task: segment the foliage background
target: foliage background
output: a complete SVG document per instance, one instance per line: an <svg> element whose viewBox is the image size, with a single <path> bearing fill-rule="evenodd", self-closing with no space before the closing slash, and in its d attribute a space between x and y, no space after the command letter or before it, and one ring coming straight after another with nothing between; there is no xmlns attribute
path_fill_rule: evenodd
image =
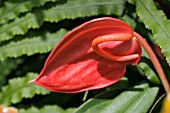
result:
<svg viewBox="0 0 170 113"><path fill-rule="evenodd" d="M157 55L162 65L168 79L170 81L170 51L169 47L170 41L170 20L169 22L170 14L170 0L99 0L14 0L8 0L4 1L0 1L0 105L13 106L19 110L19 113L71 113L75 112L76 113L129 113L138 112L136 113L158 112L160 109L162 101L159 101L157 105L154 105L157 101L165 92L155 70L152 65L150 60L144 50L143 51L142 57L138 65L134 67L130 66L127 66L127 71L124 77L117 83L109 87L98 90L89 91L85 101L83 101L84 93L72 94L65 94L48 91L36 85L28 84L28 81L34 79L42 69L44 63L50 52L63 36L68 32L77 26L89 20L99 17L108 16L121 19L127 23L136 31L144 37L153 48L153 44L158 45L166 59L163 59Z"/></svg>

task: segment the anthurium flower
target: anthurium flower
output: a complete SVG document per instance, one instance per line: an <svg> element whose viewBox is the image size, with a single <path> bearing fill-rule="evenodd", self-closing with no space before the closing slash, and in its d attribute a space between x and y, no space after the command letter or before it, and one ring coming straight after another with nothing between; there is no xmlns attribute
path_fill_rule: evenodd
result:
<svg viewBox="0 0 170 113"><path fill-rule="evenodd" d="M120 80L126 71L126 65L130 64L132 65L136 65L140 59L141 55L141 47L138 41L135 37L133 38L134 34L137 35L133 31L129 26L129 25L122 21L114 18L108 17L103 17L105 18L100 18L89 21L81 25L74 29L65 36L63 38L56 46L52 51L45 63L44 67L41 72L36 79L31 81L36 84L52 91L58 92L69 93L75 93L84 91L89 90L103 88L112 84Z"/></svg>

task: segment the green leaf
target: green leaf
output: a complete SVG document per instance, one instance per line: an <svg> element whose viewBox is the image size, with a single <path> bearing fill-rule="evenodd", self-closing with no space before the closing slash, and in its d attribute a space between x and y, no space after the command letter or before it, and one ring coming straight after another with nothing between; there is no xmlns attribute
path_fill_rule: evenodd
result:
<svg viewBox="0 0 170 113"><path fill-rule="evenodd" d="M120 89L124 89L128 88L128 78L126 77L122 77L119 81L114 84L107 87L106 88L107 91L112 90Z"/></svg>
<svg viewBox="0 0 170 113"><path fill-rule="evenodd" d="M146 76L149 81L155 84L161 84L161 83L158 77L157 76L157 75L153 69L154 69L152 64L150 60L144 57L143 56L138 64L137 63L137 68L141 75Z"/></svg>
<svg viewBox="0 0 170 113"><path fill-rule="evenodd" d="M152 32L154 39L156 42L160 47L162 52L166 58L167 61L170 66L170 51L169 47L170 41L170 34L169 36L170 30L170 20L168 20L162 10L158 10L155 5L153 1L154 0L137 0L135 6L136 4L136 11L138 15L145 25L149 30L152 30Z"/></svg>
<svg viewBox="0 0 170 113"><path fill-rule="evenodd" d="M51 51L52 49L60 40L67 32L66 30L62 29L60 30L56 33L47 33L43 34L40 36L32 38L27 38L17 42L10 42L12 43L5 45L7 46L0 47L0 60L2 61L6 59L8 57L18 57L22 55L26 55L25 54L30 56L31 55L35 54L36 53L45 53Z"/></svg>
<svg viewBox="0 0 170 113"><path fill-rule="evenodd" d="M57 22L62 19L74 19L78 17L87 17L101 14L110 15L110 14L121 15L123 10L122 10L124 6L125 2L125 0L92 0L85 0L83 1L77 0L73 1L68 1L67 4L65 4L61 6L57 6L44 12L45 21L56 22Z"/></svg>
<svg viewBox="0 0 170 113"><path fill-rule="evenodd" d="M6 79L5 79L7 75L11 73L14 69L16 69L18 65L22 63L22 59L8 59L3 62L0 62L0 88L6 81Z"/></svg>
<svg viewBox="0 0 170 113"><path fill-rule="evenodd" d="M38 109L40 108L32 107L26 110L24 109L19 109L19 113L73 113L74 110L75 112L75 108L69 108L65 110L64 110L58 106L56 105L46 105L45 107Z"/></svg>
<svg viewBox="0 0 170 113"><path fill-rule="evenodd" d="M21 78L16 78L9 80L9 82L6 86L2 87L2 92L1 90L0 96L1 104L8 105L14 104L19 102L24 98L32 98L35 94L39 94L44 95L51 93L49 91L36 85L30 84L27 82L30 81L32 79L33 79L38 75L34 73L28 73L25 77Z"/></svg>
<svg viewBox="0 0 170 113"><path fill-rule="evenodd" d="M151 109L149 113L160 113L161 108L163 103L163 101L165 98L166 94L165 94L161 96L155 103Z"/></svg>
<svg viewBox="0 0 170 113"><path fill-rule="evenodd" d="M3 41L8 40L12 38L14 37L12 36L18 35L22 35L28 31L28 29L32 28L36 29L34 28L39 28L41 26L43 22L41 13L37 14L39 13L35 14L29 13L27 15L21 18L14 19L16 20L10 23L4 24L4 25L0 27L0 42Z"/></svg>
<svg viewBox="0 0 170 113"><path fill-rule="evenodd" d="M158 87L149 87L149 84L145 82L143 82L141 83L136 85L123 92L117 96L115 98L115 93L114 89L113 91L106 92L96 97L91 99L78 108L74 113L137 113L147 113L148 110L152 104L154 100L157 95L158 91Z"/></svg>
<svg viewBox="0 0 170 113"><path fill-rule="evenodd" d="M77 108L67 108L64 113L73 113L76 109Z"/></svg>
<svg viewBox="0 0 170 113"><path fill-rule="evenodd" d="M59 22L60 20L67 19L74 19L80 17L87 17L102 14L108 15L109 14L121 15L124 3L125 3L125 0L113 0L115 1L109 0L86 0L82 1L78 0L71 0L66 3L62 5L60 4L50 9L46 10L40 9L36 11L33 13L27 13L24 17L15 19L14 21L8 24L4 24L4 25L0 27L0 42L11 39L12 38L16 35L22 35L26 33L30 28L34 28L32 29L38 28L42 25L44 21L53 22Z"/></svg>
<svg viewBox="0 0 170 113"><path fill-rule="evenodd" d="M125 22L133 29L135 28L137 24L134 19L133 19L129 16L127 15L125 15L119 19L123 20Z"/></svg>
<svg viewBox="0 0 170 113"><path fill-rule="evenodd" d="M0 24L3 24L15 18L17 18L17 17L20 13L24 13L29 11L33 8L42 6L47 2L54 2L57 0L15 0L15 2L13 1L7 1L5 2L3 7L0 8Z"/></svg>

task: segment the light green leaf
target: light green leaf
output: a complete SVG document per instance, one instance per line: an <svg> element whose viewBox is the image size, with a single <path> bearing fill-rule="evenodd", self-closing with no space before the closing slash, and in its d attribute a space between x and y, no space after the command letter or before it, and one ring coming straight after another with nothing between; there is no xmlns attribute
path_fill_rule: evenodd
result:
<svg viewBox="0 0 170 113"><path fill-rule="evenodd" d="M64 110L58 106L56 105L46 105L45 107L41 108L32 107L26 110L24 109L19 109L19 113L73 113L74 110L75 112L75 108L69 108L65 110Z"/></svg>
<svg viewBox="0 0 170 113"><path fill-rule="evenodd" d="M50 9L46 10L40 9L36 11L33 13L29 13L24 16L25 17L15 19L14 21L8 24L4 24L4 25L0 27L0 42L11 39L12 38L16 35L22 35L26 33L30 28L34 28L32 29L38 28L42 25L44 21L53 22L59 22L60 20L67 19L74 19L80 17L87 17L102 14L106 14L104 15L110 14L121 15L124 3L125 3L125 0L113 0L115 1L109 0L86 0L82 1L78 0L71 0L62 5L61 4L54 7Z"/></svg>
<svg viewBox="0 0 170 113"><path fill-rule="evenodd" d="M152 32L154 39L156 42L160 47L162 52L166 58L167 61L170 66L170 51L169 47L170 41L170 34L169 36L170 30L170 20L168 20L162 10L158 10L155 5L153 1L154 0L137 0L135 6L136 4L136 11L138 15L145 25L149 30L152 30Z"/></svg>
<svg viewBox="0 0 170 113"><path fill-rule="evenodd" d="M28 55L32 55L36 53L45 53L51 51L52 49L60 40L67 32L66 30L62 29L60 30L56 33L47 33L43 34L40 36L32 38L27 38L17 42L10 42L12 43L5 45L7 46L0 47L0 60L4 60L8 57L18 57L25 54Z"/></svg>
<svg viewBox="0 0 170 113"><path fill-rule="evenodd" d="M158 91L158 87L149 87L149 84L145 82L143 82L141 83L136 85L130 88L126 91L122 92L122 93L115 97L115 91L106 92L96 97L91 99L78 108L74 113L137 113L146 113L153 103L153 102L157 95Z"/></svg>
<svg viewBox="0 0 170 113"><path fill-rule="evenodd" d="M5 2L3 7L0 8L0 24L3 24L15 18L17 18L17 17L20 13L24 13L29 11L33 8L42 6L47 2L54 2L57 0L15 0L15 2L13 1L7 1Z"/></svg>
<svg viewBox="0 0 170 113"><path fill-rule="evenodd" d="M28 73L25 77L21 78L16 78L9 80L9 82L6 86L2 87L2 91L0 92L0 96L1 104L8 105L14 104L19 102L24 98L32 98L35 94L39 94L44 95L51 93L49 91L36 85L30 84L27 82L33 79L38 75L34 73Z"/></svg>

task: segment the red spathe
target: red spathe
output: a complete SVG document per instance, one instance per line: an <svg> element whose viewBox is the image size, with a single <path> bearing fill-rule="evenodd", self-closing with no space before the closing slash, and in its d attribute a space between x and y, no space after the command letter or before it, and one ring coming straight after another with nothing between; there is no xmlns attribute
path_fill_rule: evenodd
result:
<svg viewBox="0 0 170 113"><path fill-rule="evenodd" d="M34 83L39 85L52 91L58 92L69 93L74 93L81 92L87 90L97 89L102 88L115 83L120 80L126 71L126 65L129 64L136 65L140 59L140 57L136 59L129 61L119 62L121 61L114 61L108 60L100 56L92 49L91 44L93 40L97 37L102 36L106 36L111 34L115 34L115 35L119 33L124 34L129 34L133 35L132 29L125 23L120 20L113 18L107 17L103 17L105 18L100 18L89 21L79 26L70 32L58 43L49 56L45 63L44 67L41 72L38 76L34 81ZM111 54L124 56L123 55L139 54L141 57L141 49L140 45L136 39L133 38L127 41L114 41L104 42L98 45L99 47Z"/></svg>

